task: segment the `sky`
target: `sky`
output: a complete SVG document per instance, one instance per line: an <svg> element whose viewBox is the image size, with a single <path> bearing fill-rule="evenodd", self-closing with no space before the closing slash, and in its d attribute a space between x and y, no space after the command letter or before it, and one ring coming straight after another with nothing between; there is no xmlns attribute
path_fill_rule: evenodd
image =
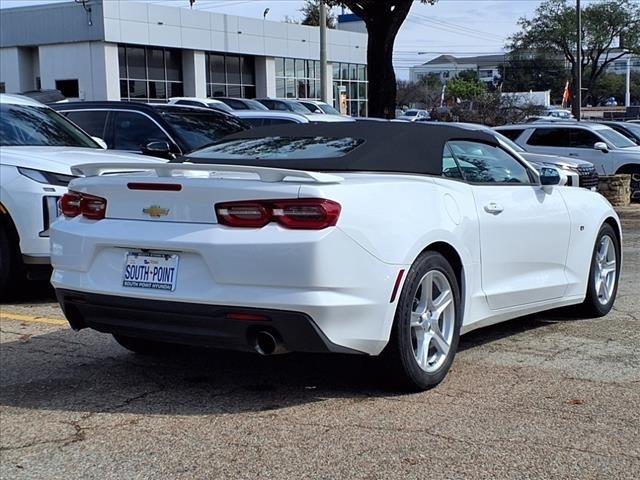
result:
<svg viewBox="0 0 640 480"><path fill-rule="evenodd" d="M523 16L531 17L537 7L541 4L541 0L440 0L434 5L422 4L416 1L396 40L394 55L394 63L398 78L407 80L410 66L423 63L441 54L450 54L461 57L483 54L493 54L502 52L509 36L518 31L517 20ZM204 10L250 17L262 18L264 10L269 7L268 20L281 21L287 16L296 19L302 18L299 9L305 2L301 0L196 0L194 9ZM0 0L0 8L23 6L69 0ZM188 7L188 0L137 0L157 4ZM583 0L584 3L600 0ZM339 7L333 12L340 13Z"/></svg>

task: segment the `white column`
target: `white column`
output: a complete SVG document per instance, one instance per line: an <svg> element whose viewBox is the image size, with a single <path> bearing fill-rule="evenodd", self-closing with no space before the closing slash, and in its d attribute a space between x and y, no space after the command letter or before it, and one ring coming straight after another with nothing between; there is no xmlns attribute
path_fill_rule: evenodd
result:
<svg viewBox="0 0 640 480"><path fill-rule="evenodd" d="M184 95L192 97L206 98L207 94L206 83L206 61L205 52L193 50L182 50L182 65L183 75Z"/></svg>
<svg viewBox="0 0 640 480"><path fill-rule="evenodd" d="M101 92L95 92L96 100L120 100L123 95L120 91L120 75L119 68L118 45L114 43L104 43L104 77L105 81L104 90ZM93 78L98 78L95 74Z"/></svg>
<svg viewBox="0 0 640 480"><path fill-rule="evenodd" d="M255 59L256 93L257 98L268 97L276 97L275 66L275 59L272 57L266 57L256 56Z"/></svg>
<svg viewBox="0 0 640 480"><path fill-rule="evenodd" d="M5 83L5 91L8 93L18 93L35 89L35 74L34 61L36 61L33 50L29 48L8 47L0 49L0 82Z"/></svg>

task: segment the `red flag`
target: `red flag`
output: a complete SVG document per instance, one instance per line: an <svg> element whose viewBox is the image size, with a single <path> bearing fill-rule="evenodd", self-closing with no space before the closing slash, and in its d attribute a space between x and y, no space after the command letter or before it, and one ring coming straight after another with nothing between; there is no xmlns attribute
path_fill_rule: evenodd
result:
<svg viewBox="0 0 640 480"><path fill-rule="evenodd" d="M565 108L567 107L571 99L571 90L570 88L569 81L567 80L564 91L562 99L562 107Z"/></svg>

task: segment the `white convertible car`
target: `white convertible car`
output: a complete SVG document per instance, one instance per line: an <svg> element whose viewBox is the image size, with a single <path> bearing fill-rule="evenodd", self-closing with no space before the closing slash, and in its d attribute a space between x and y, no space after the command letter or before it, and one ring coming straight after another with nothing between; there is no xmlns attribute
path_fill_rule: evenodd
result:
<svg viewBox="0 0 640 480"><path fill-rule="evenodd" d="M70 191L60 202L65 217L52 226L53 285L73 329L91 328L113 334L122 345L134 351L147 352L178 343L257 351L263 355L288 351L349 353L386 356L387 365L411 388L424 389L439 383L450 369L461 333L519 316L567 305L580 305L585 316L607 315L615 300L621 262L621 227L615 212L601 195L584 189L558 186L558 171L544 167L540 174L499 138L479 127L362 121L346 124L307 124L265 127L232 135L190 157L191 164L162 164L137 175L101 175L104 165L78 166L75 171L88 177L71 181Z"/></svg>

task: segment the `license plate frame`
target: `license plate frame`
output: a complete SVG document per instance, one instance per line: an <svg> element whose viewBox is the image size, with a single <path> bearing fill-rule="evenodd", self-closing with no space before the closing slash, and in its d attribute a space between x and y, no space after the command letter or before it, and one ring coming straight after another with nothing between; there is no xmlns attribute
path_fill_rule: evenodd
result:
<svg viewBox="0 0 640 480"><path fill-rule="evenodd" d="M159 290L168 292L172 292L176 290L179 267L179 254L175 253L136 251L127 251L125 255L122 274L122 288L135 288L147 290Z"/></svg>

